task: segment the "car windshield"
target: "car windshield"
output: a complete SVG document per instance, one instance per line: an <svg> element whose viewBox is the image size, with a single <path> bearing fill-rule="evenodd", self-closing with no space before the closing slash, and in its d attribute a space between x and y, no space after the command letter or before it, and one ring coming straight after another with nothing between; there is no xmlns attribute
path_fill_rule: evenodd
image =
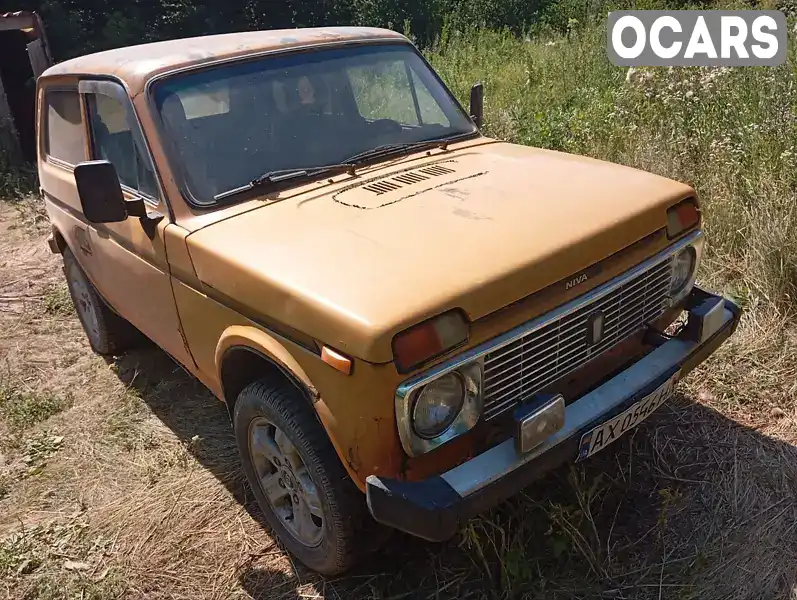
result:
<svg viewBox="0 0 797 600"><path fill-rule="evenodd" d="M376 148L385 148L388 154L401 150L404 144L463 136L476 130L442 83L411 46L404 44L384 44L301 52L223 65L172 76L156 83L152 92L167 138L171 142L170 155L194 203L212 204L215 196L244 186L268 172L335 165Z"/></svg>

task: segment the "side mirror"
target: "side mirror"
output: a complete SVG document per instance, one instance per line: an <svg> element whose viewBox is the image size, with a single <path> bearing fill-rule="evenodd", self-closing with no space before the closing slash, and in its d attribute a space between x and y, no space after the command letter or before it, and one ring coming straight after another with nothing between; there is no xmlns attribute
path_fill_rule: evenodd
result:
<svg viewBox="0 0 797 600"><path fill-rule="evenodd" d="M484 88L482 83L477 83L472 86L470 93L470 108L469 110L471 118L479 129L481 128L483 123L484 99Z"/></svg>
<svg viewBox="0 0 797 600"><path fill-rule="evenodd" d="M90 223L108 223L124 221L128 216L128 209L114 165L107 160L84 161L75 166L74 174L83 214Z"/></svg>

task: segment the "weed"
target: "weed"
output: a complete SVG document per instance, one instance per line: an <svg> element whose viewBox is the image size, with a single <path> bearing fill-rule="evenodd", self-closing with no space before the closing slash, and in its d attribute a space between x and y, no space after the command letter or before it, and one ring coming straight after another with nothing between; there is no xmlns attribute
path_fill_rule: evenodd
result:
<svg viewBox="0 0 797 600"><path fill-rule="evenodd" d="M40 391L25 389L19 385L6 381L0 381L0 415L12 431L20 431L28 428L64 410L72 405L72 398L68 395L58 395L48 391Z"/></svg>
<svg viewBox="0 0 797 600"><path fill-rule="evenodd" d="M26 440L23 456L23 460L28 469L27 474L30 475L39 474L46 464L46 460L60 449L64 440L63 436L53 436L46 432L42 432L35 436Z"/></svg>
<svg viewBox="0 0 797 600"><path fill-rule="evenodd" d="M2 148L0 148L0 198L18 200L32 193L36 187L37 178L35 169L28 165L16 166L11 164L11 162L6 156ZM0 133L4 133L1 128L0 126Z"/></svg>
<svg viewBox="0 0 797 600"><path fill-rule="evenodd" d="M0 578L14 585L20 597L51 599L71 597L103 599L121 597L127 587L117 570L102 567L104 559L111 549L111 540L91 533L88 523L79 513L66 520L22 527L0 540Z"/></svg>
<svg viewBox="0 0 797 600"><path fill-rule="evenodd" d="M44 293L43 300L44 312L51 316L66 316L74 313L74 308L68 288L65 282L58 282L50 285Z"/></svg>
<svg viewBox="0 0 797 600"><path fill-rule="evenodd" d="M694 185L703 201L706 230L710 240L701 276L707 283L732 289L751 303L758 299L783 310L790 310L797 293L797 212L793 199L797 184L797 122L793 113L797 102L797 88L793 84L797 63L792 42L787 62L778 68L756 69L701 68L628 70L610 65L605 52L605 21L591 19L577 27L572 25L569 37L521 39L506 32L473 30L444 38L426 55L463 102L472 83L485 81L485 129L488 134L509 141L591 156L640 168Z"/></svg>

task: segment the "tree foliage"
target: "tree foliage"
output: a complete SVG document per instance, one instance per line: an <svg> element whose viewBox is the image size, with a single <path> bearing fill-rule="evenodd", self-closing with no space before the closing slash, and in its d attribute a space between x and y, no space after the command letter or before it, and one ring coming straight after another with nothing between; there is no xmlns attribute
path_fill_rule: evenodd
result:
<svg viewBox="0 0 797 600"><path fill-rule="evenodd" d="M335 25L363 25L385 27L408 33L421 44L429 43L441 34L445 23L450 23L457 28L480 26L507 28L518 31L527 27L539 16L541 8L552 0L207 0L203 4L192 0L0 0L0 12L19 10L35 10L42 15L55 57L60 60L87 53L122 46L173 38L248 30ZM557 2L586 3L590 0L553 0Z"/></svg>

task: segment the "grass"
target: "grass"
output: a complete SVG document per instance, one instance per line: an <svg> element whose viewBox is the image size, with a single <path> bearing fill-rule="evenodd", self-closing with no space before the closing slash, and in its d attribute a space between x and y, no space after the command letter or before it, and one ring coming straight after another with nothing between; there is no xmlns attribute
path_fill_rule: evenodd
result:
<svg viewBox="0 0 797 600"><path fill-rule="evenodd" d="M36 188L37 182L37 174L33 167L25 165L20 166L12 163L6 156L1 146L0 148L0 197L15 200L21 199L33 193Z"/></svg>
<svg viewBox="0 0 797 600"><path fill-rule="evenodd" d="M527 40L504 33L478 30L443 38L429 53L430 60L464 103L471 83L485 81L486 133L510 141L587 155L644 169L694 185L702 201L709 244L699 276L701 283L734 297L746 310L742 327L716 358L683 385L691 396L718 413L697 412L719 426L718 414L733 420L708 432L683 422L680 431L661 427L675 438L660 438L658 425L653 427L652 474L644 450L641 461L590 475L589 465L575 471L567 484L564 500L530 503L550 528L543 539L544 552L528 551L534 530L525 515L495 524L495 517L479 518L468 527L470 548L493 548L493 582L499 582L502 596L593 594L608 590L637 597L791 597L795 579L786 559L769 549L780 534L770 527L782 518L775 512L769 528L740 535L744 519L791 495L792 474L777 484L753 471L751 464L730 459L727 452L741 443L774 455L771 466L792 473L793 447L743 433L736 425L746 425L758 431L774 431L793 444L794 397L797 279L797 135L797 90L794 86L797 63L792 39L786 64L773 69L623 69L612 66L605 56L605 24L600 21L586 23L564 36ZM644 492L651 531L639 542L627 537L622 553L616 547L617 529L599 520L614 513L610 499ZM734 473L734 481L699 470L693 479L683 476L693 462ZM566 589L552 590L548 573L571 574ZM639 487L617 475L633 470L646 483ZM700 453L678 445L678 438L700 446ZM720 558L718 547L729 553Z"/></svg>
<svg viewBox="0 0 797 600"><path fill-rule="evenodd" d="M44 600L55 600L63 598L89 598L97 600L106 600L123 597L128 588L119 573L110 569L97 571L96 564L112 545L112 540L92 535L84 516L79 513L62 522L50 522L23 529L3 539L0 545L0 577L9 582L23 580L24 584L19 597Z"/></svg>
<svg viewBox="0 0 797 600"><path fill-rule="evenodd" d="M71 398L67 395L61 396L50 392L25 389L21 385L7 382L0 382L0 415L11 430L16 431L23 430L43 421L71 406Z"/></svg>
<svg viewBox="0 0 797 600"><path fill-rule="evenodd" d="M603 25L585 18L565 35L524 39L498 32L447 33L426 55L463 101L473 81L486 82L486 133L512 141L580 153L649 170L693 184L702 198L709 245L699 276L701 283L736 297L746 310L736 335L679 387L682 392L633 434L588 462L560 469L501 506L469 522L449 544L435 545L397 535L386 550L344 578L325 580L296 566L268 535L244 485L224 409L157 349L146 348L110 366L90 353L67 301L56 258L39 251L47 231L35 206L0 213L0 286L0 352L9 375L0 384L0 429L14 429L20 441L0 458L0 598L96 597L245 599L315 597L344 598L647 598L700 599L797 598L797 507L793 501L797 483L797 326L794 307L797 290L797 168L797 99L793 42L786 65L773 69L619 69L607 63ZM24 296L36 302L3 300Z"/></svg>
<svg viewBox="0 0 797 600"><path fill-rule="evenodd" d="M65 281L52 284L45 292L43 298L44 311L47 315L58 316L69 315L74 313L74 307Z"/></svg>
<svg viewBox="0 0 797 600"><path fill-rule="evenodd" d="M797 287L797 210L793 201L797 183L797 91L793 85L796 67L794 43L790 43L788 63L776 68L724 69L693 68L668 70L660 67L633 71L612 66L605 55L605 23L590 23L567 36L526 41L505 33L475 31L445 38L429 54L429 59L464 102L471 83L485 81L486 133L510 141L583 154L644 169L694 185L704 203L710 246L702 276L747 302L763 302L785 313L791 313Z"/></svg>

